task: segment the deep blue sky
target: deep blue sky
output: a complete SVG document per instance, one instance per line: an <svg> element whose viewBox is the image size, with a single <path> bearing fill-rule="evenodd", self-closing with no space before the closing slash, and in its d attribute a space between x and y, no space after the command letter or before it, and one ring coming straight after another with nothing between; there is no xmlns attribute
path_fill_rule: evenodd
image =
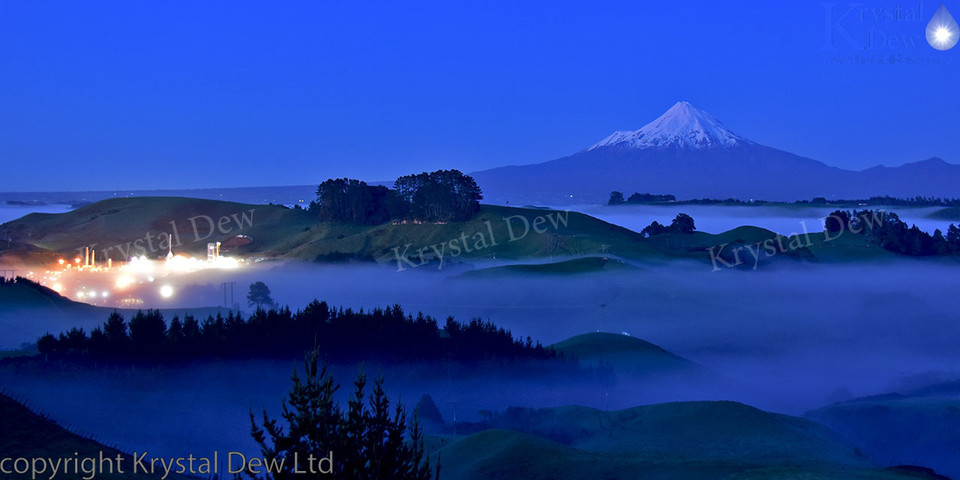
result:
<svg viewBox="0 0 960 480"><path fill-rule="evenodd" d="M922 39L924 26L940 2L923 2L923 21L912 21L892 7L920 9L917 2L862 0L864 8L887 9L876 27L866 12L838 3L831 21L822 2L632 1L628 2L350 1L232 2L139 1L135 2L11 1L0 3L0 191L59 189L73 190L311 184L336 175L378 180L425 169L454 168L470 171L508 164L535 163L574 153L618 129L636 129L684 99L720 118L730 129L755 141L848 168L901 164L934 156L960 164L960 47L941 53L923 43L914 47L866 46L865 37ZM872 58L895 56L924 64L835 64L833 58L853 59L857 56ZM960 0L946 5L960 13Z"/></svg>

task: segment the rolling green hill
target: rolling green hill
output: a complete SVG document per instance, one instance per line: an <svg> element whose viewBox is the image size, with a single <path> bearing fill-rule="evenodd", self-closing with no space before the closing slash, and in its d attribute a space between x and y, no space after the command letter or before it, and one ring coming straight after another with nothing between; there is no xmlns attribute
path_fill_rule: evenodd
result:
<svg viewBox="0 0 960 480"><path fill-rule="evenodd" d="M496 259L503 262L560 257L570 259L542 265L516 265L499 272L562 274L616 269L625 265L602 260L608 258L657 263L680 257L710 262L709 247L728 244L727 253L738 246L754 245L779 238L772 231L746 225L720 234L663 234L645 239L638 233L577 212L485 205L469 221L444 223L396 222L372 226L322 222L306 211L271 205L253 205L211 200L165 197L140 197L105 200L62 214L32 214L0 226L0 255L11 260L49 262L57 255L73 256L85 246L94 245L100 259L125 260L139 252L158 259L166 254L166 234L174 234L174 250L203 256L207 242L228 240L240 234L251 238L249 245L226 247L231 255L307 261L373 261L403 269L424 265L436 266ZM811 234L811 243L798 248L788 248L763 262L785 259L834 260L889 254L852 234L825 244L821 234Z"/></svg>
<svg viewBox="0 0 960 480"><path fill-rule="evenodd" d="M136 250L138 241L147 251L147 256L160 257L167 253L166 244L160 239L168 234L175 234L174 244L175 250L196 254L205 253L207 242L222 241L239 234L249 235L255 241L243 249L247 251L268 253L283 246L285 240L310 228L314 223L310 215L302 211L269 205L252 205L203 199L164 197L139 197L104 200L61 214L32 214L0 226L0 237L12 238L25 244L71 256L84 247L94 245L98 252L108 249L107 255L116 260L127 260L129 251Z"/></svg>
<svg viewBox="0 0 960 480"><path fill-rule="evenodd" d="M595 332L576 336L549 346L568 357L575 358L582 362L608 364L618 373L627 374L632 376L657 374L684 371L694 372L701 369L695 363L673 354L658 346L638 338L620 334Z"/></svg>
<svg viewBox="0 0 960 480"><path fill-rule="evenodd" d="M948 207L934 212L929 215L929 218L946 220L953 221L960 221L960 207Z"/></svg>
<svg viewBox="0 0 960 480"><path fill-rule="evenodd" d="M955 479L960 473L960 459L956 453L960 448L960 399L937 395L926 397L893 394L866 398L840 403L809 412L806 416L827 426L850 439L866 454L879 460L921 464L933 467Z"/></svg>
<svg viewBox="0 0 960 480"><path fill-rule="evenodd" d="M495 258L504 260L586 255L599 253L603 249L613 250L628 258L641 258L656 254L656 250L642 242L639 234L580 213L484 205L479 213L467 222L438 224L406 223L381 225L367 228L325 224L320 225L290 256L305 259L313 259L339 252L370 256L383 263L398 265L398 257L410 259L415 265L422 261L418 251L423 248L424 258L429 264L439 265L440 257L434 247L442 251L444 262ZM460 252L455 258L452 248L459 248ZM410 268L405 261L402 266ZM540 234L533 228L540 228Z"/></svg>
<svg viewBox="0 0 960 480"><path fill-rule="evenodd" d="M452 480L496 478L563 479L601 478L610 479L691 479L757 478L880 479L937 478L902 471L879 468L842 441L832 432L808 420L765 412L735 402L687 402L652 405L614 412L605 412L582 407L528 410L511 415L512 423L498 430L490 430L452 441L441 449L441 479Z"/></svg>
<svg viewBox="0 0 960 480"><path fill-rule="evenodd" d="M604 272L632 272L639 271L639 268L616 258L609 258L592 256L555 262L528 264L519 264L485 268L465 272L462 276L468 278L494 277L519 273L552 276L574 275L587 273Z"/></svg>
<svg viewBox="0 0 960 480"><path fill-rule="evenodd" d="M63 214L32 214L0 226L0 237L11 239L19 244L71 256L82 246L95 245L99 253L109 247L107 254L116 260L125 259L130 247L145 246L148 256L160 257L166 254L165 242L159 239L174 233L174 250L196 254L204 254L207 242L222 241L239 234L251 237L253 242L237 249L239 253L274 258L286 258L310 261L348 259L377 260L383 263L396 263L400 257L415 262L440 262L440 252L446 262L483 258L513 259L592 254L608 248L628 257L642 257L657 251L641 241L639 234L580 213L493 206L484 206L470 221L455 223L391 223L373 226L320 222L307 212L278 206L245 204L184 198L137 197L101 201Z"/></svg>

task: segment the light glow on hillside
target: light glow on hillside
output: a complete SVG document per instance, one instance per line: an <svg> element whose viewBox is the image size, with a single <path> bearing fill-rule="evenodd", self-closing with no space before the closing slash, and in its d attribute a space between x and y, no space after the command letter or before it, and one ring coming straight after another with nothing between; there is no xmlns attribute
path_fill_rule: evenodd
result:
<svg viewBox="0 0 960 480"><path fill-rule="evenodd" d="M248 262L235 258L217 255L211 258L202 259L183 254L172 254L163 259L151 259L141 255L130 258L127 262L108 262L93 264L88 260L78 257L71 262L63 258L59 259L44 272L39 274L31 273L28 277L71 299L95 305L126 308L143 305L162 305L179 296L178 291L184 286L208 281L209 276L197 277L205 272L215 275L219 272L230 272L241 268Z"/></svg>

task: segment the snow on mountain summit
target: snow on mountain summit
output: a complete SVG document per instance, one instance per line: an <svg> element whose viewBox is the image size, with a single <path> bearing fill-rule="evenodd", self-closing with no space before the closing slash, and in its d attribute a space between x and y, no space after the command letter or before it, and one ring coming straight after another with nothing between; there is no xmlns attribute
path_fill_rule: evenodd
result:
<svg viewBox="0 0 960 480"><path fill-rule="evenodd" d="M687 148L698 149L728 147L753 143L729 131L721 122L711 115L694 107L689 102L678 102L660 117L636 131L617 131L586 150L592 150L610 147L629 149L666 148Z"/></svg>

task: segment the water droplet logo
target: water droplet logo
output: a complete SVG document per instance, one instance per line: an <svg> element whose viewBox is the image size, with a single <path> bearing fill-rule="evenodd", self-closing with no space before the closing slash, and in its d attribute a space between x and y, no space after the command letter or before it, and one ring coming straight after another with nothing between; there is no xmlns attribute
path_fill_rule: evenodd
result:
<svg viewBox="0 0 960 480"><path fill-rule="evenodd" d="M942 51L948 50L954 47L960 39L960 27L945 5L941 4L927 26L926 31L926 38L929 44L935 49Z"/></svg>

